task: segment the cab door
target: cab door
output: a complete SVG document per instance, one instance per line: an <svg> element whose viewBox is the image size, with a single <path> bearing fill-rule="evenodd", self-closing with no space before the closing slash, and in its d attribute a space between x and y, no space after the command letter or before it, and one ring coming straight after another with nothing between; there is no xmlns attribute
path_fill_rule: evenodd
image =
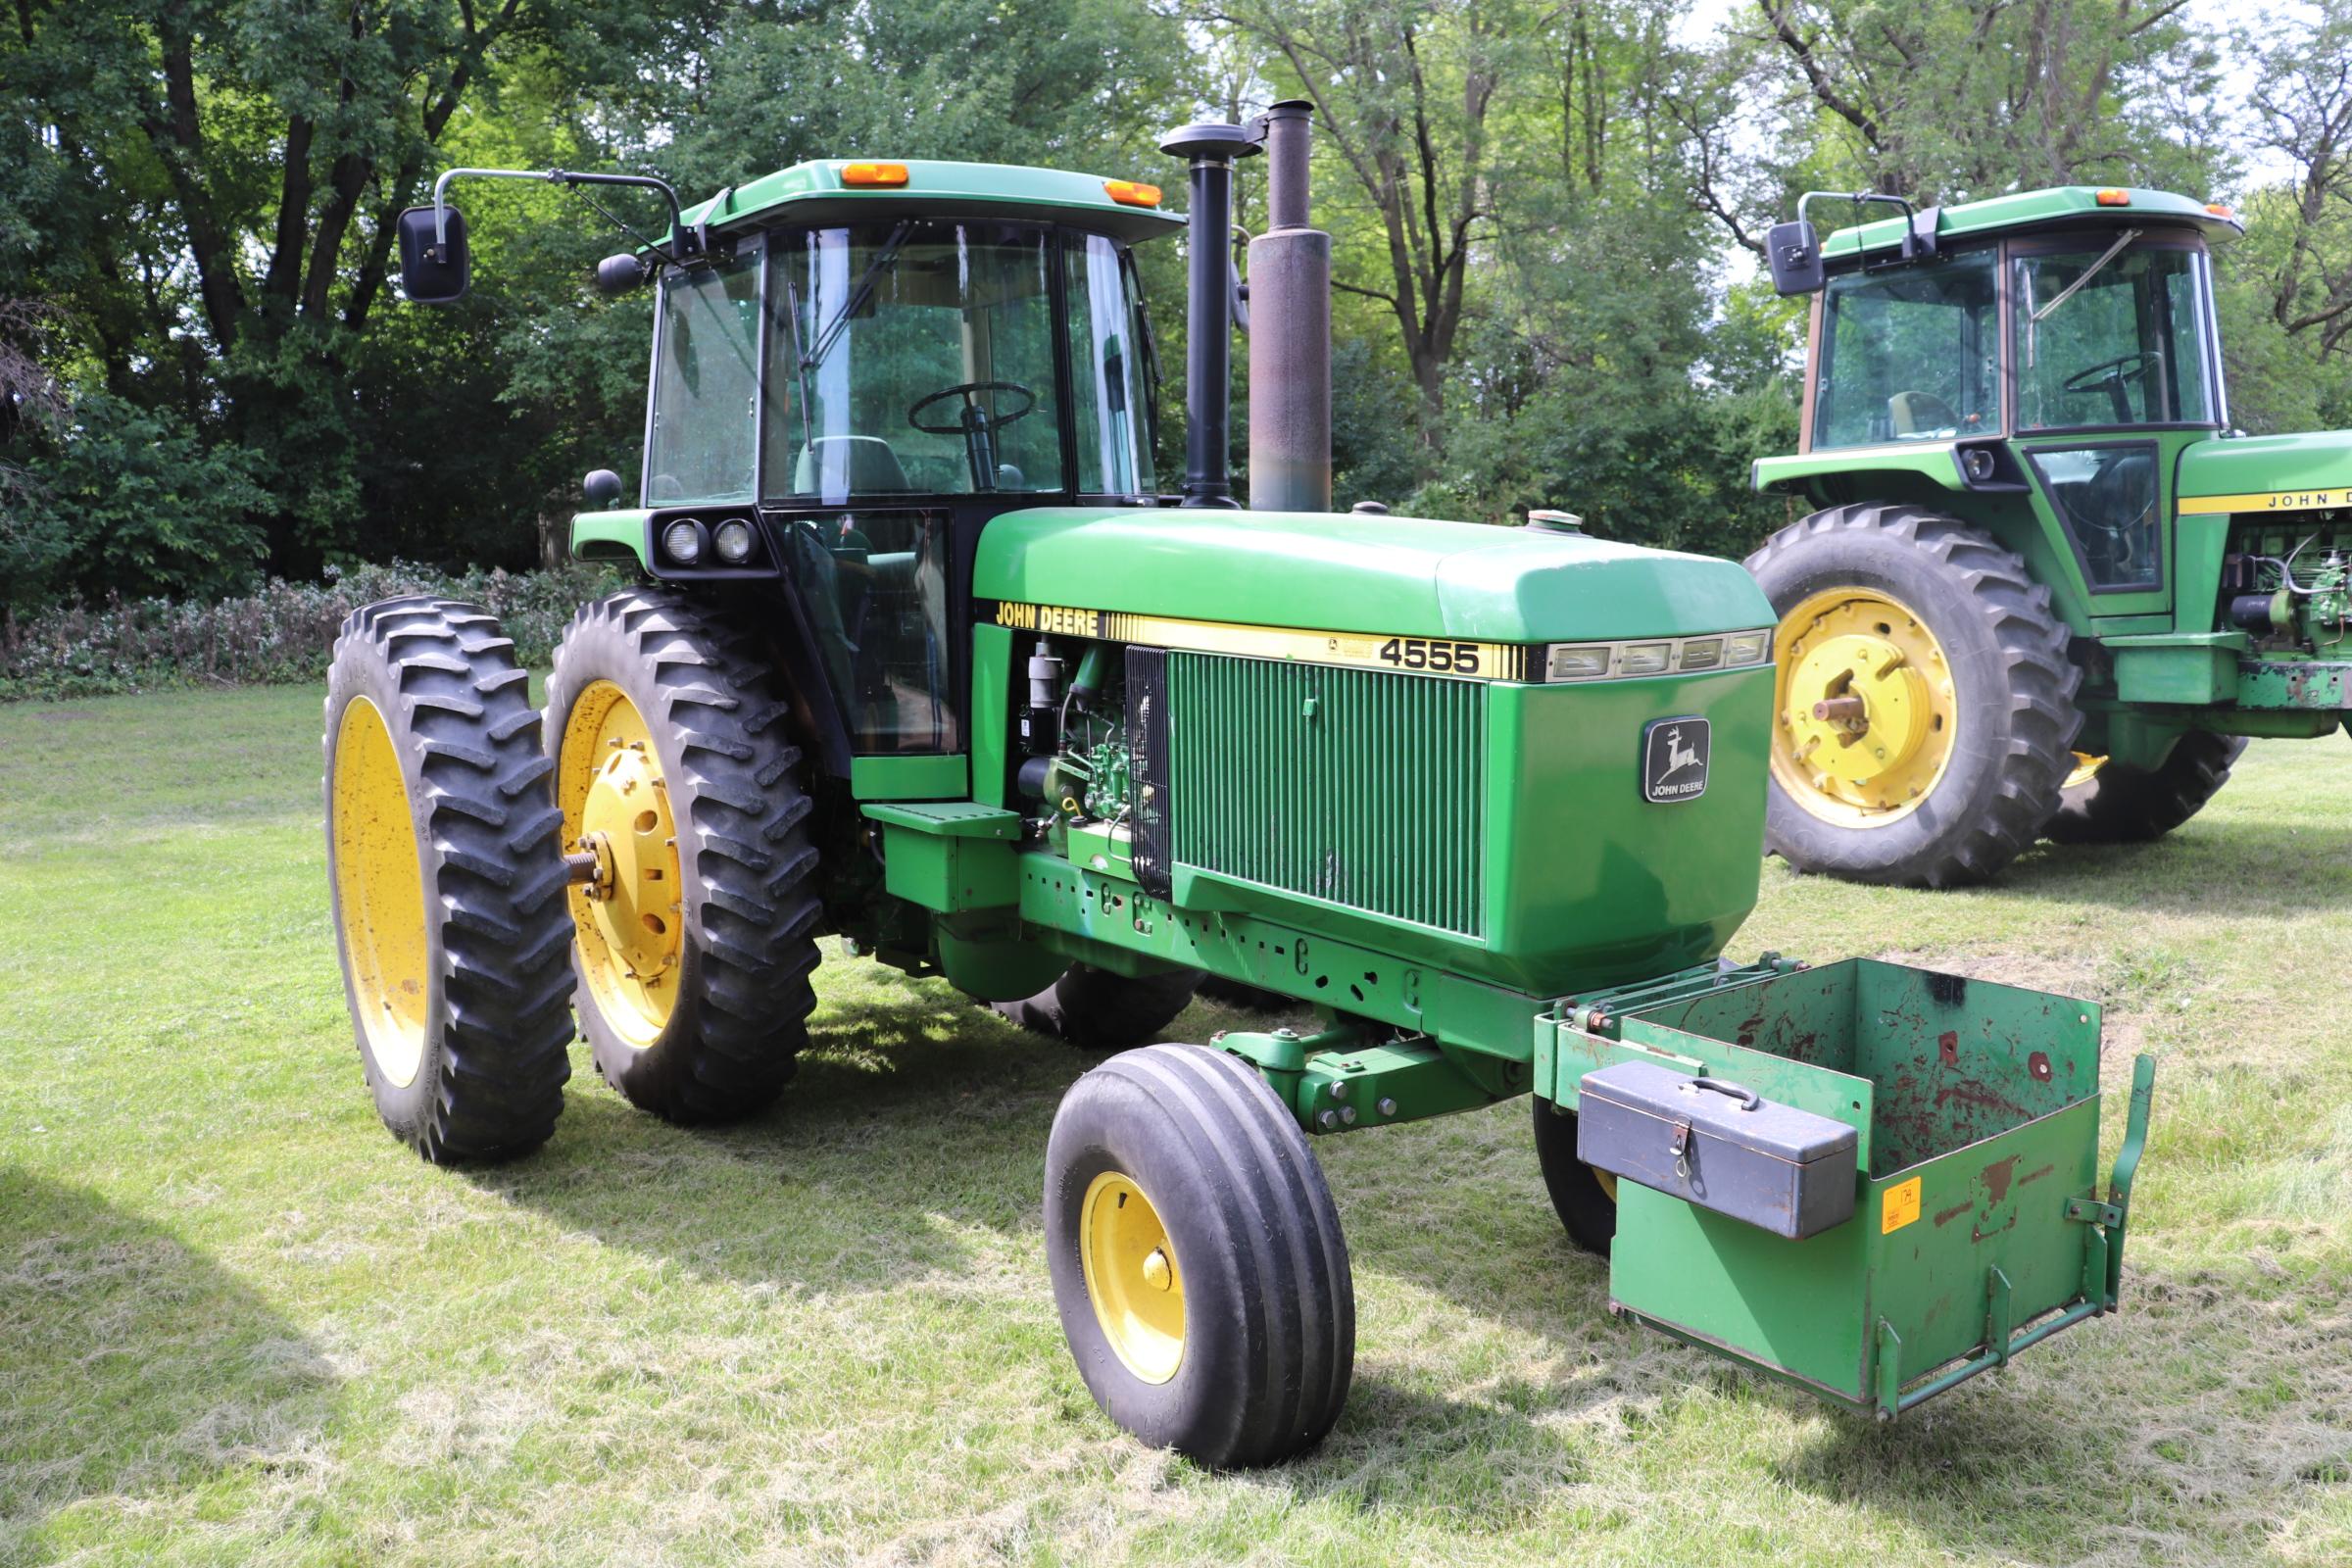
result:
<svg viewBox="0 0 2352 1568"><path fill-rule="evenodd" d="M2120 227L2011 243L2007 263L2011 426L2034 486L2034 504L2044 528L2060 540L2091 617L2169 616L2175 593L2175 467L2181 448L2210 434L2222 421L2219 373L2213 351L2209 263L2201 239L2193 234L2155 234Z"/></svg>

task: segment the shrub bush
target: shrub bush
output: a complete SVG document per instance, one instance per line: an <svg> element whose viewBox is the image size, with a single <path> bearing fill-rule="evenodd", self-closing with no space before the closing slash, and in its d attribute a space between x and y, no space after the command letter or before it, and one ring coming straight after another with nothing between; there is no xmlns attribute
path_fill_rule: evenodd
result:
<svg viewBox="0 0 2352 1568"><path fill-rule="evenodd" d="M619 584L612 568L574 564L556 570L521 573L474 569L454 575L396 562L330 572L325 583L308 584L271 579L256 593L202 603L110 597L103 606L61 605L0 622L0 700L57 699L189 686L306 682L322 678L338 626L353 608L405 593L434 593L473 602L499 616L525 663L544 664L577 605Z"/></svg>

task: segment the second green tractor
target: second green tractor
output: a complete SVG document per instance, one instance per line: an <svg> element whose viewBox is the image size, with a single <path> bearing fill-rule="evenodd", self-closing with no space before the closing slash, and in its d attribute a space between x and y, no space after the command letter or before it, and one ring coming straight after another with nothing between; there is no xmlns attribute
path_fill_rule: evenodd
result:
<svg viewBox="0 0 2352 1568"><path fill-rule="evenodd" d="M2232 429L2216 313L2212 247L2241 227L2226 208L2148 189L2065 187L1922 211L1890 197L1810 195L1767 246L1782 293L1811 296L1799 451L1756 464L1754 484L1807 508L1747 560L1778 614L1768 842L1795 867L1871 882L1943 887L1991 877L2037 839L2116 844L2156 839L2186 821L2224 785L2248 737L2324 737L2352 703L2352 432L2246 437ZM1816 203L1886 204L1901 212L1819 238L1804 210Z"/></svg>

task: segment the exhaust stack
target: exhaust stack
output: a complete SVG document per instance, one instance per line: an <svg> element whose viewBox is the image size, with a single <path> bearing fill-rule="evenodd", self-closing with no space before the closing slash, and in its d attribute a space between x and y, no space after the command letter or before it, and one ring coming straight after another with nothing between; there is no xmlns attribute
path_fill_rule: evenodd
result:
<svg viewBox="0 0 2352 1568"><path fill-rule="evenodd" d="M1229 472L1230 406L1230 344L1234 280L1230 249L1233 161L1259 150L1251 134L1238 125L1211 122L1186 125L1162 143L1162 152L1189 160L1188 299L1186 394L1188 417L1186 473L1182 506L1190 508L1236 508Z"/></svg>
<svg viewBox="0 0 2352 1568"><path fill-rule="evenodd" d="M1249 245L1250 361L1249 440L1250 505L1258 510L1328 512L1332 505L1331 237L1309 225L1310 103L1293 100L1274 104L1256 123L1268 158L1268 230Z"/></svg>

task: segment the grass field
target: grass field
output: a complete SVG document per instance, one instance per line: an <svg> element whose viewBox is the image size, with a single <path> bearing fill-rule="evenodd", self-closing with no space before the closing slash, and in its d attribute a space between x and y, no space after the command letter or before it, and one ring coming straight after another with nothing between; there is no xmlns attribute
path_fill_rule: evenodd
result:
<svg viewBox="0 0 2352 1568"><path fill-rule="evenodd" d="M777 1112L723 1134L685 1134L632 1112L578 1061L564 1124L544 1153L484 1173L429 1169L379 1131L349 1040L322 890L316 692L275 690L0 710L0 916L14 1000L0 1007L0 1563L1441 1562L1904 1564L1961 1562L2345 1565L2352 1556L2352 751L2342 740L2258 745L2217 806L2167 844L2128 852L2036 854L1992 891L1941 896L1862 891L1766 870L1764 904L1734 951L1886 955L2106 1000L2111 1086L2140 1049L2163 1058L2120 1316L2087 1324L1884 1429L1607 1319L1603 1268L1569 1249L1543 1200L1521 1105L1320 1145L1353 1250L1362 1323L1353 1400L1326 1446L1289 1468L1219 1477L1133 1445L1098 1414L1061 1346L1039 1241L1040 1159L1051 1113L1082 1060L1004 1027L938 985L829 960L813 1056ZM1200 1039L1221 1021L1201 1006L1175 1031Z"/></svg>

